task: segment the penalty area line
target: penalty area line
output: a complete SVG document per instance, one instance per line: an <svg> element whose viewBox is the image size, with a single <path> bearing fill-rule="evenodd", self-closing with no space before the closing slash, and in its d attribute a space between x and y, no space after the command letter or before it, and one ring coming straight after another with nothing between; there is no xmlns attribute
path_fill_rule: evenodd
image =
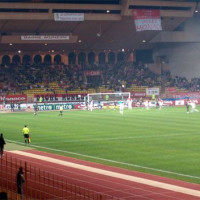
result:
<svg viewBox="0 0 200 200"><path fill-rule="evenodd" d="M91 156L78 153L76 153L68 151L57 149L46 147L36 145L32 145L32 144L28 147L33 147L45 149L57 152L67 153L70 154L84 157L88 158L92 158L92 159L104 161L117 164L139 168L150 170L158 172L166 173L167 174L171 174L179 176L191 178L198 179L200 180L200 177L196 176L193 176L185 174L178 173L165 170L158 169L149 167L142 166L134 164L127 163L113 160L101 158L99 157ZM5 140L12 143L14 143L19 144L25 146L25 144L24 143L11 140Z"/></svg>

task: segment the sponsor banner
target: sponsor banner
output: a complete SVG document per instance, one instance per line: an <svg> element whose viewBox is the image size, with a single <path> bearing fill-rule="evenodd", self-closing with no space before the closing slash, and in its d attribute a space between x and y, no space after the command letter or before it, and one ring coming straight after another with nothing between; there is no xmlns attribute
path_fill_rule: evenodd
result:
<svg viewBox="0 0 200 200"><path fill-rule="evenodd" d="M69 40L69 36L67 35L25 35L23 36L22 34L21 39L22 40L32 40L30 41L35 40L42 40L40 41L49 40L56 40L54 41L61 40Z"/></svg>
<svg viewBox="0 0 200 200"><path fill-rule="evenodd" d="M200 99L192 99L192 103L193 102L196 104L200 104ZM186 105L186 103L187 99L184 99L184 105Z"/></svg>
<svg viewBox="0 0 200 200"><path fill-rule="evenodd" d="M82 103L78 104L74 104L74 109L86 109L86 104L85 103Z"/></svg>
<svg viewBox="0 0 200 200"><path fill-rule="evenodd" d="M43 102L56 102L63 101L61 102L74 101L84 101L86 96L88 95L84 93L85 94L42 94L34 95L34 102L39 102L40 97L44 98L43 99Z"/></svg>
<svg viewBox="0 0 200 200"><path fill-rule="evenodd" d="M131 97L134 98L146 97L146 93L144 92L134 92L132 93L131 91Z"/></svg>
<svg viewBox="0 0 200 200"><path fill-rule="evenodd" d="M200 104L200 99L196 99L196 104Z"/></svg>
<svg viewBox="0 0 200 200"><path fill-rule="evenodd" d="M39 111L56 110L59 110L61 105L62 105L64 110L73 109L74 109L75 105L79 105L79 103L78 102L74 102L72 103L63 103L57 104L59 103L54 103L48 104L50 103L44 104L45 103L40 104L40 103L37 104L38 106ZM19 110L18 104L14 104L14 111L18 112L19 111L25 111L27 109L33 109L33 108L35 104L20 104L20 108ZM10 111L11 109L10 104L6 104L5 106L1 105L0 106L0 110ZM83 105L79 106L82 107L83 107Z"/></svg>
<svg viewBox="0 0 200 200"><path fill-rule="evenodd" d="M156 107L156 102L154 101L149 101L149 107ZM145 101L144 104L145 106Z"/></svg>
<svg viewBox="0 0 200 200"><path fill-rule="evenodd" d="M146 95L154 95L152 94L156 95L159 95L159 88L146 88Z"/></svg>
<svg viewBox="0 0 200 200"><path fill-rule="evenodd" d="M177 88L175 87L166 87L165 90L167 92L176 92Z"/></svg>
<svg viewBox="0 0 200 200"><path fill-rule="evenodd" d="M162 30L161 22L160 11L160 10L141 9L135 9L133 10L132 10L134 21L135 21L136 31L153 30Z"/></svg>
<svg viewBox="0 0 200 200"><path fill-rule="evenodd" d="M20 108L18 104L14 104L14 111L23 111L27 109L27 105L29 104L20 104ZM2 105L0 106L0 110L3 110L8 111L6 110L11 110L10 104L5 104L7 105Z"/></svg>
<svg viewBox="0 0 200 200"><path fill-rule="evenodd" d="M171 96L174 98L184 98L189 97L191 99L200 99L200 92L185 92L183 93L175 93Z"/></svg>
<svg viewBox="0 0 200 200"><path fill-rule="evenodd" d="M59 110L61 105L62 107L63 105L63 109L66 110L70 109L74 109L74 104L39 104L38 107L39 112L40 111L55 110Z"/></svg>
<svg viewBox="0 0 200 200"><path fill-rule="evenodd" d="M54 20L57 21L84 21L84 13L54 13Z"/></svg>
<svg viewBox="0 0 200 200"><path fill-rule="evenodd" d="M163 101L163 106L173 106L175 103L175 101Z"/></svg>
<svg viewBox="0 0 200 200"><path fill-rule="evenodd" d="M86 76L100 76L101 75L101 71L97 70L99 71L95 71L91 70L90 71L86 71L84 72Z"/></svg>
<svg viewBox="0 0 200 200"><path fill-rule="evenodd" d="M183 100L176 100L175 103L176 106L185 105L185 101Z"/></svg>
<svg viewBox="0 0 200 200"><path fill-rule="evenodd" d="M0 102L3 103L1 102L6 101L6 103L9 103L14 102L12 103L21 102L26 102L27 100L27 95L7 95L3 96L0 96Z"/></svg>
<svg viewBox="0 0 200 200"><path fill-rule="evenodd" d="M78 109L83 110L87 109L86 104L83 102L75 102L65 103L61 102L63 103L37 103L39 111L46 111L59 110L61 105L62 105L64 110L73 109ZM33 108L35 104L20 104L20 110L17 103L14 106L14 112L26 111L27 110L33 109ZM184 106L186 103L186 99L182 100L170 101L163 101L163 106ZM0 111L11 111L11 109L10 104L8 104L4 105L0 104ZM107 109L108 107L112 109L114 109L115 108L114 104L109 104L103 103L101 107ZM149 101L149 107L156 107L156 105L155 101ZM140 103L138 102L132 104L133 107L140 107ZM194 99L193 102L195 102L198 106L200 103L200 99ZM98 109L100 108L99 104L94 104L94 108ZM143 102L142 105L143 108L145 106L145 102ZM127 108L127 106L125 103L125 108ZM118 108L118 104L117 106L116 108Z"/></svg>

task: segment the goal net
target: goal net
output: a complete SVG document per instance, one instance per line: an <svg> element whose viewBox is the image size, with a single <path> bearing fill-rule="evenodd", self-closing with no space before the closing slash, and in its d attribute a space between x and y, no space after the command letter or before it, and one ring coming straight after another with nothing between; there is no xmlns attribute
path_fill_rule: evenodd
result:
<svg viewBox="0 0 200 200"><path fill-rule="evenodd" d="M118 92L114 93L89 93L87 96L87 100L88 106L92 100L93 102L93 106L97 108L102 107L102 108L106 106L108 107L108 106L112 108L113 105L114 107L114 104L119 102L120 101L126 102L129 97L130 99L130 92Z"/></svg>

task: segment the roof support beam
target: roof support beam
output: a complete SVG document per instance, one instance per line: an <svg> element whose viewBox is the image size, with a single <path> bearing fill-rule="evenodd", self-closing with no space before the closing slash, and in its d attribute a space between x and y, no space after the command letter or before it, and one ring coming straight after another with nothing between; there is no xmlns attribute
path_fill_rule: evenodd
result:
<svg viewBox="0 0 200 200"><path fill-rule="evenodd" d="M52 3L26 3L22 2L24 3L0 3L0 8L20 9L62 9L86 10L121 10L121 6L120 5L116 5L112 4L113 5L107 4L64 4L58 3L60 4Z"/></svg>
<svg viewBox="0 0 200 200"><path fill-rule="evenodd" d="M147 6L170 7L187 7L192 8L189 10L162 10L161 8L161 16L166 17L191 17L193 16L196 5L196 3L194 2L181 2L174 0L176 1L161 1L163 0L157 1L150 1L132 0L128 0L126 7L125 12L122 13L126 16L132 16L131 9L128 9L126 8L130 6Z"/></svg>
<svg viewBox="0 0 200 200"><path fill-rule="evenodd" d="M9 35L7 36L1 36L1 43L3 44L7 44L11 43L16 44L42 44L46 43L51 44L55 44L72 43L77 43L78 37L77 35L69 35L69 40L21 40L21 35Z"/></svg>
<svg viewBox="0 0 200 200"><path fill-rule="evenodd" d="M45 13L0 13L0 20L54 20L54 16L53 14ZM95 21L99 20L104 21L118 21L122 19L121 15L117 14L85 14L85 20L90 20Z"/></svg>

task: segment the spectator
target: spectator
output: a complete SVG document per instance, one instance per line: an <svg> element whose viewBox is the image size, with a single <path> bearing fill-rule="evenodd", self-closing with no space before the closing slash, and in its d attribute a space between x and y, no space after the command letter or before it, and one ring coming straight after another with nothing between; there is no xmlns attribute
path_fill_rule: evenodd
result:
<svg viewBox="0 0 200 200"><path fill-rule="evenodd" d="M21 167L19 167L19 170L17 174L17 193L21 195L21 199L22 199L22 195L24 194L23 188L24 188L25 179L23 173L24 175L23 168Z"/></svg>
<svg viewBox="0 0 200 200"><path fill-rule="evenodd" d="M18 105L18 111L22 110L21 109L21 103L19 101L17 105Z"/></svg>
<svg viewBox="0 0 200 200"><path fill-rule="evenodd" d="M6 143L3 137L3 133L1 133L0 138L0 157L2 157L4 153L4 146Z"/></svg>
<svg viewBox="0 0 200 200"><path fill-rule="evenodd" d="M8 197L6 192L0 192L0 200L8 200Z"/></svg>
<svg viewBox="0 0 200 200"><path fill-rule="evenodd" d="M11 112L14 112L14 103L12 101L10 105L11 109Z"/></svg>
<svg viewBox="0 0 200 200"><path fill-rule="evenodd" d="M66 91L78 89L87 89L92 88L99 89L97 88L104 84L107 90L113 90L118 91L122 89L121 86L125 85L124 90L134 84L138 86L144 86L151 87L161 85L161 79L164 80L164 87L176 87L185 89L191 91L200 91L200 78L194 78L189 80L185 77L175 76L174 78L169 71L162 71L162 75L155 73L142 63L135 64L135 63L124 61L113 64L109 64L99 65L95 64L82 67L79 65L67 65L61 64L57 65L45 64L12 64L5 66L0 67L0 91L4 96L8 93L12 94L15 93L22 93L24 90L38 88L43 88L47 91L54 91L56 94L55 88L52 88L50 82L57 82L58 86ZM99 70L101 75L97 76L92 76L84 77L84 70ZM4 105L6 104L6 99L3 99ZM8 82L7 77L11 77Z"/></svg>

